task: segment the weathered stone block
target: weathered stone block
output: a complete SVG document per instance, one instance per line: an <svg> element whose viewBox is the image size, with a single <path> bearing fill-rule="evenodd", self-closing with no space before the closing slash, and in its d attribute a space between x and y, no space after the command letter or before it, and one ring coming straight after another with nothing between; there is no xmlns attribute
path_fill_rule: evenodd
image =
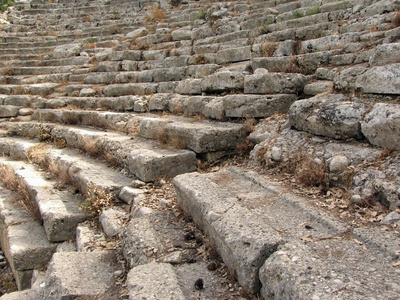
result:
<svg viewBox="0 0 400 300"><path fill-rule="evenodd" d="M400 109L399 105L395 104L383 103L377 103L370 112L366 115L364 119L361 123L361 130L364 135L371 144L376 146L395 149L400 151Z"/></svg>
<svg viewBox="0 0 400 300"><path fill-rule="evenodd" d="M130 299L161 299L185 300L186 298L181 290L175 273L171 265L166 263L150 263L144 265L138 266L132 269L128 274L127 283Z"/></svg>
<svg viewBox="0 0 400 300"><path fill-rule="evenodd" d="M400 64L390 64L383 66L377 66L370 69L357 78L355 84L356 88L360 88L364 93L383 94L400 94Z"/></svg>
<svg viewBox="0 0 400 300"><path fill-rule="evenodd" d="M79 296L93 296L100 295L107 291L109 287L115 285L115 277L114 272L119 270L116 256L112 252L106 251L97 251L95 252L64 252L54 254L53 258L49 265L46 275L46 287L43 299L70 299Z"/></svg>
<svg viewBox="0 0 400 300"><path fill-rule="evenodd" d="M4 118L15 117L18 115L19 109L20 107L19 106L9 105L1 105L0 108L0 118Z"/></svg>
<svg viewBox="0 0 400 300"><path fill-rule="evenodd" d="M153 181L163 176L173 177L179 174L195 171L196 167L196 156L194 152L186 150L177 150L173 151L165 149L146 149L139 149L131 151L128 161L129 170L140 179L146 182Z"/></svg>
<svg viewBox="0 0 400 300"><path fill-rule="evenodd" d="M216 63L219 64L229 63L243 61L252 59L251 58L251 46L245 46L247 47L235 48L230 48L218 51L216 59Z"/></svg>
<svg viewBox="0 0 400 300"><path fill-rule="evenodd" d="M244 77L244 93L249 94L294 94L299 92L303 90L304 86L308 81L307 77L301 74L285 73L271 73L263 69L257 69L253 75L248 75Z"/></svg>
<svg viewBox="0 0 400 300"><path fill-rule="evenodd" d="M223 104L225 112L226 117L237 117L241 118L250 117L261 118L270 116L276 113L284 113L288 112L290 106L297 98L297 96L293 94L283 94L279 95L228 95L223 98Z"/></svg>
<svg viewBox="0 0 400 300"><path fill-rule="evenodd" d="M239 72L222 71L206 77L202 80L201 85L202 91L209 92L222 91L236 89L240 90L244 88L244 75Z"/></svg>
<svg viewBox="0 0 400 300"><path fill-rule="evenodd" d="M337 139L345 139L352 138L363 139L360 122L366 113L366 107L361 103L348 101L347 96L339 94L331 94L326 96L317 96L309 99L297 101L290 107L289 114L291 126L295 127L296 129L306 131L316 135L320 135Z"/></svg>
<svg viewBox="0 0 400 300"><path fill-rule="evenodd" d="M201 86L202 79L187 79L179 82L175 90L176 93L190 95L197 95L202 93Z"/></svg>

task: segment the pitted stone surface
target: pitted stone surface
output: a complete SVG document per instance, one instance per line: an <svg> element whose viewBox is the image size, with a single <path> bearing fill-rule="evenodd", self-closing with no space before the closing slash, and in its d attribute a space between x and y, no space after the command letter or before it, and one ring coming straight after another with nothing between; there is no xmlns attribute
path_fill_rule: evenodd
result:
<svg viewBox="0 0 400 300"><path fill-rule="evenodd" d="M356 138L361 139L363 136L361 132L361 125L360 123L367 112L366 107L363 103L353 101L353 102L348 101L344 95L331 95L325 96L317 96L310 99L297 101L290 107L289 115L291 126L297 129L309 132L316 135L320 135L337 139L341 139Z"/></svg>
<svg viewBox="0 0 400 300"><path fill-rule="evenodd" d="M137 299L142 298L149 299L159 299L182 300L186 299L178 283L175 272L170 264L158 263L151 263L139 266L134 268L129 272L127 282L130 299Z"/></svg>

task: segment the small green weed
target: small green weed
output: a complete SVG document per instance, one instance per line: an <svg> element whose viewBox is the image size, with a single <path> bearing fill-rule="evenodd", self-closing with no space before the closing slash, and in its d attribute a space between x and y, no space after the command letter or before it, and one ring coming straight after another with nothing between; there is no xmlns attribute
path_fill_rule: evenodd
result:
<svg viewBox="0 0 400 300"><path fill-rule="evenodd" d="M202 13L201 11L197 17L197 19L201 19L205 20L207 14L206 11L202 11Z"/></svg>
<svg viewBox="0 0 400 300"><path fill-rule="evenodd" d="M10 0L0 0L0 10L3 12L7 10L8 8L9 7L14 6L14 1Z"/></svg>
<svg viewBox="0 0 400 300"><path fill-rule="evenodd" d="M296 11L292 11L294 12L292 13L294 18L299 18L303 17L303 13L301 11L297 10L294 10Z"/></svg>
<svg viewBox="0 0 400 300"><path fill-rule="evenodd" d="M311 9L307 12L307 15L314 15L320 13L320 7L318 6L316 7L315 7Z"/></svg>

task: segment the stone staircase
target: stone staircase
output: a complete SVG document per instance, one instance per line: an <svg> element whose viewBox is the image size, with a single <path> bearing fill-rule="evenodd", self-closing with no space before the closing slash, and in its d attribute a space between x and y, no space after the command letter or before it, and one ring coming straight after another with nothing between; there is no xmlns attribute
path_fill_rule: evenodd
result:
<svg viewBox="0 0 400 300"><path fill-rule="evenodd" d="M139 299L235 299L259 296L268 299L396 299L400 290L398 282L400 247L399 231L400 117L399 103L400 15L398 1L290 1L124 0L105 1L33 0L19 1L5 14L9 23L1 25L0 64L0 168L1 180L0 191L1 246L12 269L19 291L4 295L0 299ZM232 156L251 150L247 165L239 167L214 167L223 164L232 165ZM311 186L299 192L292 184ZM100 221L97 229L88 219Z"/></svg>

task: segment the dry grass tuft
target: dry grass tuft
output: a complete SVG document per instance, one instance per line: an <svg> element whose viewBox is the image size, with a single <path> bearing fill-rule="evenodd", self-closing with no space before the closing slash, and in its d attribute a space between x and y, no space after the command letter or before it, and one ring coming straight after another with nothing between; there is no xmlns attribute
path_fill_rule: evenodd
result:
<svg viewBox="0 0 400 300"><path fill-rule="evenodd" d="M276 42L272 42L266 41L267 42L263 42L261 46L262 54L262 56L267 57L271 57L278 47L278 44Z"/></svg>
<svg viewBox="0 0 400 300"><path fill-rule="evenodd" d="M399 27L400 25L400 13L397 13L392 19L392 23L394 27Z"/></svg>
<svg viewBox="0 0 400 300"><path fill-rule="evenodd" d="M166 145L167 143L168 145L168 137L166 133L164 128L162 127L161 127L157 129L156 136L156 140L162 144Z"/></svg>
<svg viewBox="0 0 400 300"><path fill-rule="evenodd" d="M256 145L248 139L247 139L243 142L238 144L236 147L239 155L245 157L243 156L247 156L254 147Z"/></svg>
<svg viewBox="0 0 400 300"><path fill-rule="evenodd" d="M145 17L147 22L153 21L154 22L158 22L164 19L165 15L165 12L161 9L158 7L154 5L147 8L149 12Z"/></svg>
<svg viewBox="0 0 400 300"><path fill-rule="evenodd" d="M6 185L6 187L18 193L21 197L22 203L27 209L27 210L35 220L40 221L41 217L39 209L29 193L24 182L14 171L10 166L0 166L0 175L4 184Z"/></svg>
<svg viewBox="0 0 400 300"><path fill-rule="evenodd" d="M48 166L46 159L46 156L50 149L49 145L43 144L39 144L30 148L27 152L27 156L29 161L37 164L44 168L47 168Z"/></svg>
<svg viewBox="0 0 400 300"><path fill-rule="evenodd" d="M199 54L195 56L194 60L195 64L208 64L209 62L207 58L206 58L204 54Z"/></svg>
<svg viewBox="0 0 400 300"><path fill-rule="evenodd" d="M244 130L246 135L254 131L255 129L255 125L257 124L257 120L254 118L246 118L243 123L244 125Z"/></svg>
<svg viewBox="0 0 400 300"><path fill-rule="evenodd" d="M294 175L297 181L301 184L305 186L322 186L326 184L328 180L327 177L327 167L324 163L319 164L310 156L301 156L295 169Z"/></svg>
<svg viewBox="0 0 400 300"><path fill-rule="evenodd" d="M88 186L88 191L86 197L84 201L80 207L85 213L90 214L93 218L97 218L101 214L103 210L107 208L112 207L113 203L116 199L114 195L108 191L107 192L104 188L95 186L93 182L90 182Z"/></svg>

